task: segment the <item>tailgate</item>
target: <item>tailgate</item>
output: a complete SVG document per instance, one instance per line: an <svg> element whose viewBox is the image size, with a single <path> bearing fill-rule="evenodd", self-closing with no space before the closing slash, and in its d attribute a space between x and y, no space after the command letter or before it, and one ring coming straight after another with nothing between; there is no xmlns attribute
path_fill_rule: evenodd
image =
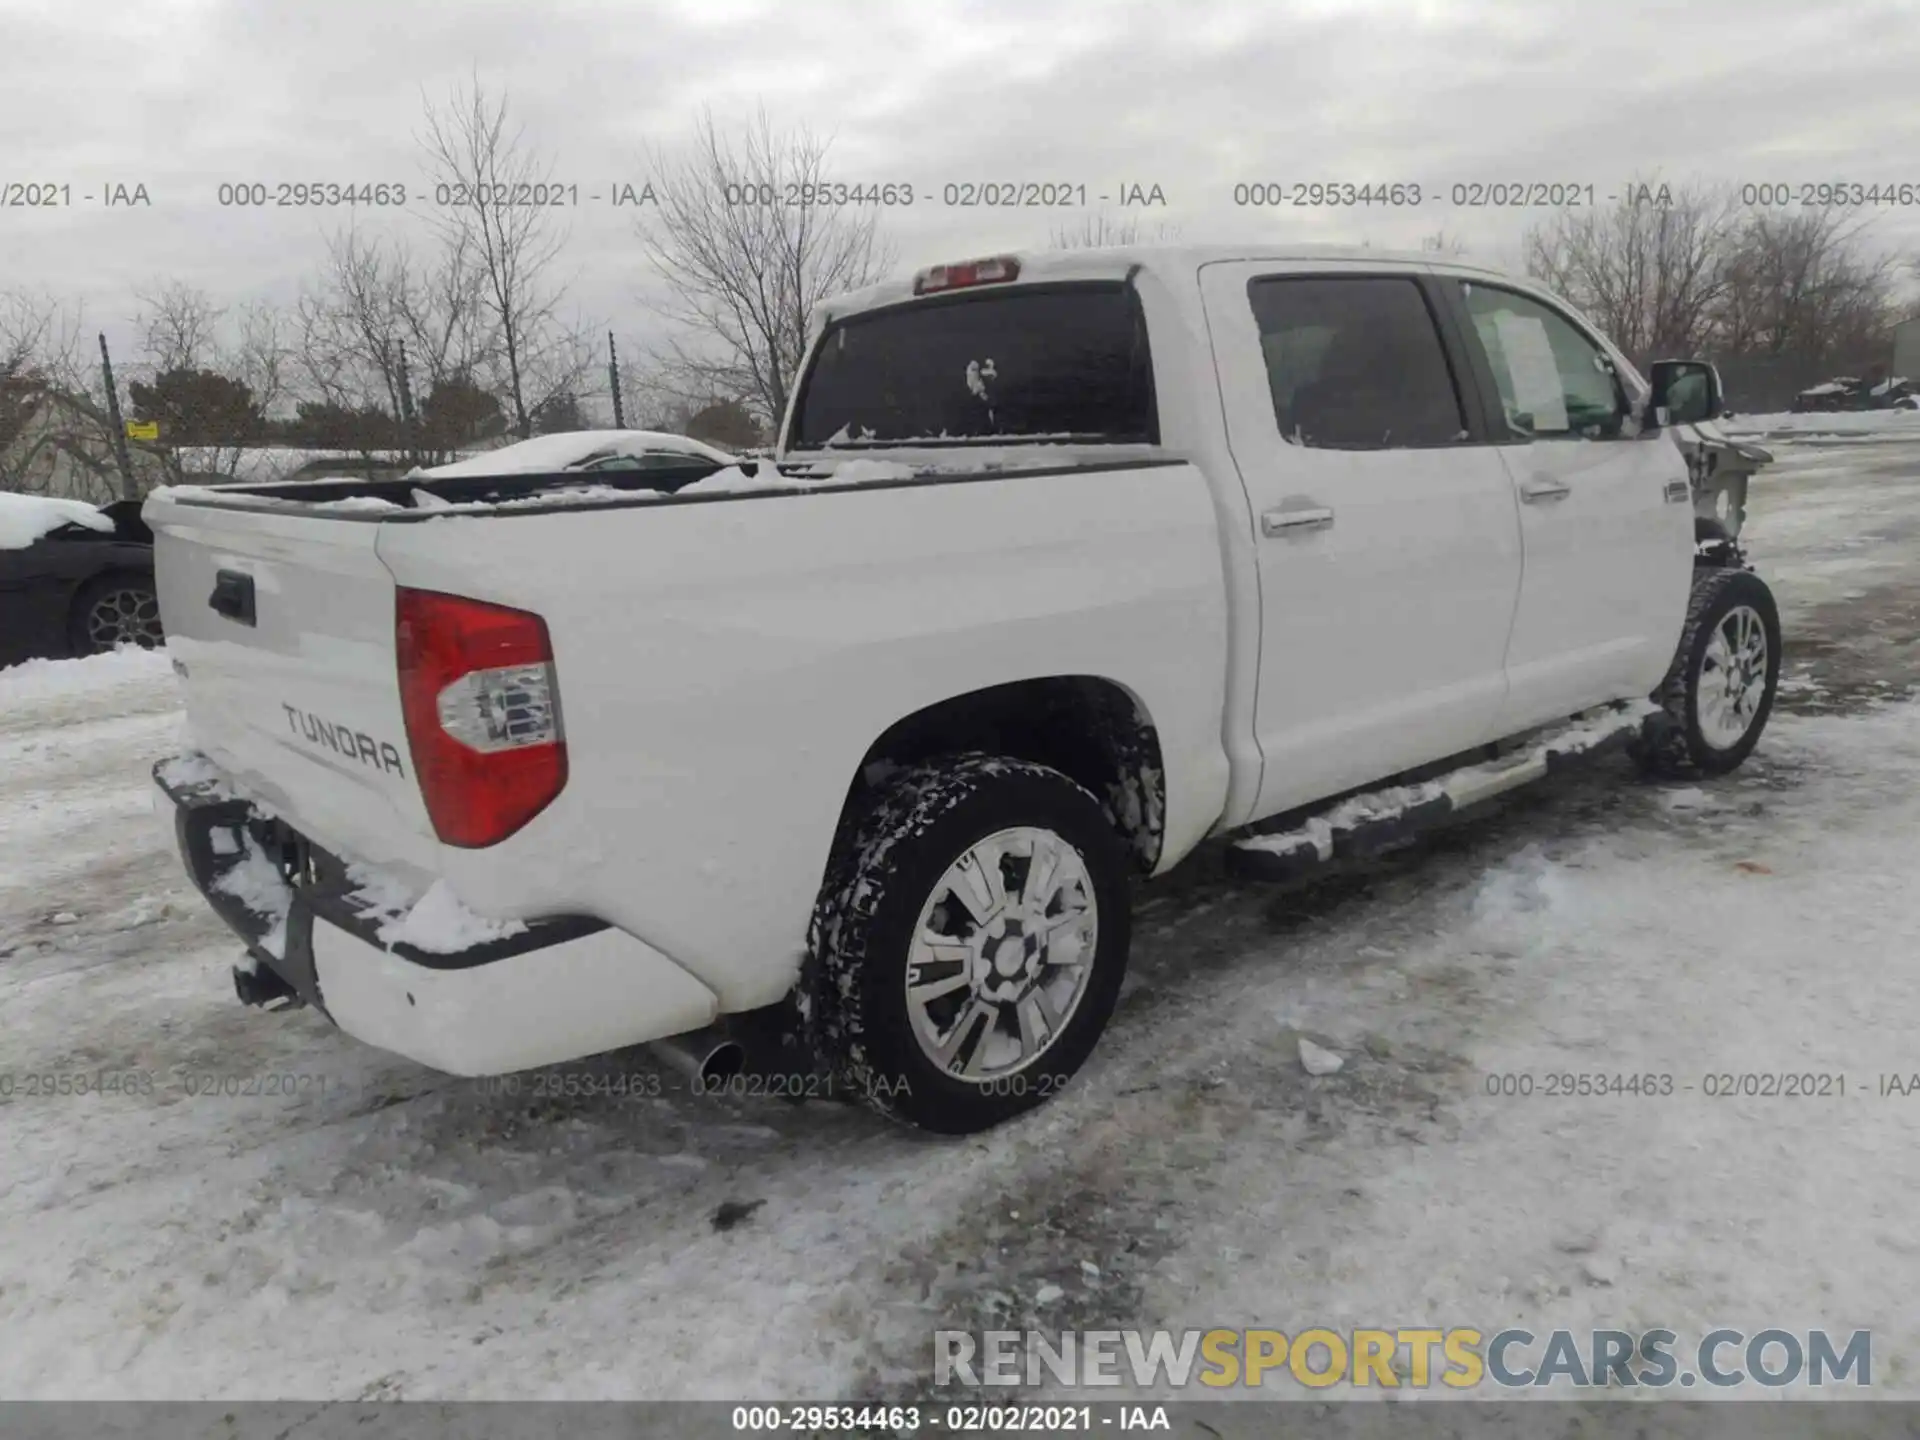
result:
<svg viewBox="0 0 1920 1440"><path fill-rule="evenodd" d="M150 499L143 514L155 533L155 575L169 650L181 675L193 744L301 831L330 850L434 874L439 846L413 773L395 668L395 581L375 553L380 524L365 519L235 508L160 494Z"/></svg>

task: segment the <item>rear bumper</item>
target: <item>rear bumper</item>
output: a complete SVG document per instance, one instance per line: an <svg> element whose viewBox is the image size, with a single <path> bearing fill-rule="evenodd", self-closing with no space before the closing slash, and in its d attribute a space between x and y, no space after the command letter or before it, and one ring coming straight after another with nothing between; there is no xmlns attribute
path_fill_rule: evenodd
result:
<svg viewBox="0 0 1920 1440"><path fill-rule="evenodd" d="M242 999L310 1005L354 1037L455 1075L499 1074L565 1061L701 1028L718 1016L717 996L668 957L625 932L590 917L569 916L530 922L522 932L449 954L380 941L380 918L367 915L343 862L232 790L222 775L201 757L187 756L156 765L154 781L173 807L176 838L188 874L212 908L244 941L252 968L235 972Z"/></svg>

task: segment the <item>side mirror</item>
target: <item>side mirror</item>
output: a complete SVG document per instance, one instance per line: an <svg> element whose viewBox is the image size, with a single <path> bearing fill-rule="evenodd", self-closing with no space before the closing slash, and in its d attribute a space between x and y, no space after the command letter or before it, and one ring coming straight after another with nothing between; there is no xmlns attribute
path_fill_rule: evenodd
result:
<svg viewBox="0 0 1920 1440"><path fill-rule="evenodd" d="M1651 394L1649 405L1656 418L1665 412L1661 423L1675 425L1692 424L1715 419L1724 414L1724 396L1716 367L1704 361L1670 360L1655 362L1651 367Z"/></svg>

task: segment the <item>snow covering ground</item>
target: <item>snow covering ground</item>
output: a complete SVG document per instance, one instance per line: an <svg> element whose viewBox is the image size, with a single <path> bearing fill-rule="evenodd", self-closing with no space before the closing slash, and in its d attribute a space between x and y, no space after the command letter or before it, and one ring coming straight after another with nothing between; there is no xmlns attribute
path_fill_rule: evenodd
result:
<svg viewBox="0 0 1920 1440"><path fill-rule="evenodd" d="M852 1397L925 1385L934 1328L1453 1325L1871 1328L1877 1392L1920 1391L1919 1096L1879 1096L1876 1077L1920 1071L1920 644L1920 449L1789 450L1754 486L1748 541L1780 595L1792 641L1780 711L1755 758L1732 778L1675 786L1638 782L1618 757L1518 792L1490 818L1303 889L1227 881L1215 847L1140 896L1134 966L1110 1031L1082 1083L1033 1116L984 1138L935 1141L836 1106L689 1097L633 1053L499 1083L453 1080L345 1040L309 1012L273 1016L239 1006L227 976L238 947L187 884L150 796L146 768L181 744L177 698L164 655L128 654L0 671L0 1336L0 1396L193 1398ZM1568 1071L1672 1074L1676 1094L1562 1100L1490 1096L1488 1077ZM1705 1075L1844 1073L1845 1099L1706 1098Z"/></svg>
<svg viewBox="0 0 1920 1440"><path fill-rule="evenodd" d="M1904 443L1920 441L1920 410L1889 409L1876 411L1743 414L1717 421L1718 427L1731 436L1750 437L1807 438L1890 441Z"/></svg>

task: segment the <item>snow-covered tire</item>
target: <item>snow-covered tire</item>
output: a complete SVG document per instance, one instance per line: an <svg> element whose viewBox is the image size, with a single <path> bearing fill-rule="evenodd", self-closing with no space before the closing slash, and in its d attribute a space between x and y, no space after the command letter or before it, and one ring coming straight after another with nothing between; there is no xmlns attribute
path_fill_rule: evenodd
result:
<svg viewBox="0 0 1920 1440"><path fill-rule="evenodd" d="M1649 717L1631 752L1646 772L1669 777L1724 774L1738 767L1753 750L1769 718L1776 694L1781 658L1781 631L1776 603L1765 583L1749 569L1696 569L1687 615L1672 667L1651 698L1662 710ZM1737 689L1740 703L1728 705L1727 695Z"/></svg>
<svg viewBox="0 0 1920 1440"><path fill-rule="evenodd" d="M1123 976L1130 943L1128 864L1123 845L1095 797L1068 777L1048 767L1010 758L965 754L917 766L897 775L862 815L830 866L811 927L803 1006L811 1045L838 1092L934 1133L959 1135L988 1129L1038 1105L1065 1086L1090 1055L1111 1013ZM938 1026L930 1014L948 998L909 1000L910 965L923 998L955 974L986 975L950 991L954 1008L982 1011L951 1026L959 1051L946 1069L933 1058ZM971 915L953 878L990 853L1008 857L995 866L1004 905L987 924ZM1045 928L1033 921L1028 904L1042 853L1049 858L1039 889L1069 874L1078 922L1069 926L1067 901ZM1036 1025L1033 1058L1011 1072L968 1078L954 1068L975 1069L975 1056L1030 1046L1020 1011ZM927 957L927 934L958 941L943 949L974 953L974 962ZM1034 1001L993 999L990 992L1025 984L1044 992ZM994 968L1002 956L1021 973L1006 976ZM1064 1008L1056 1000L1065 980L1074 988ZM943 964L961 968L931 980Z"/></svg>

